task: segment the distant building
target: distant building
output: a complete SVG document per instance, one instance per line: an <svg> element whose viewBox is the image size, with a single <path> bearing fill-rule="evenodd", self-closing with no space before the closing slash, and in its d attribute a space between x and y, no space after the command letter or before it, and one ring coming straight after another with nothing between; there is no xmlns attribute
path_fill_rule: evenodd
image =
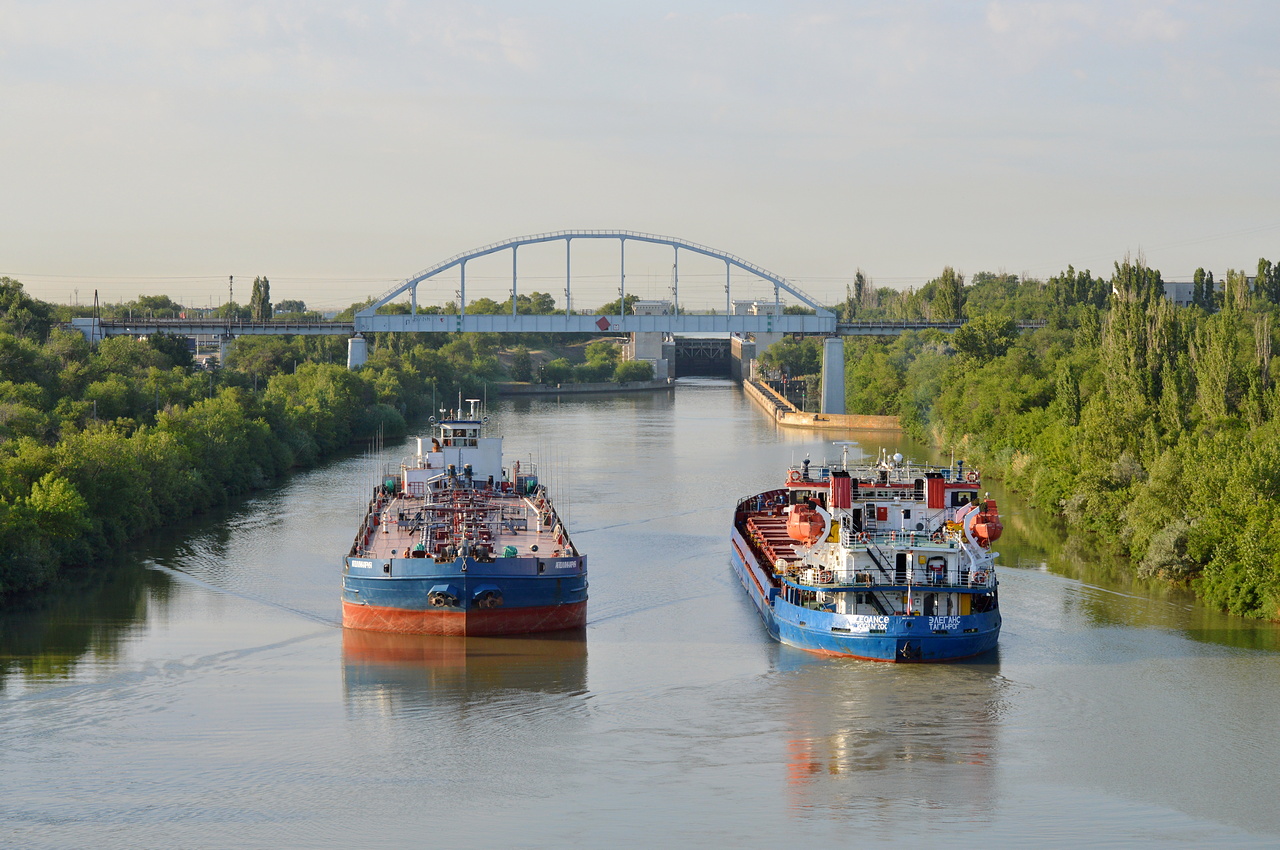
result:
<svg viewBox="0 0 1280 850"><path fill-rule="evenodd" d="M1176 306L1183 307L1190 306L1193 302L1194 282L1184 282L1164 281L1164 289L1165 297L1172 301ZM1215 288L1220 288L1219 282L1215 281Z"/></svg>
<svg viewBox="0 0 1280 850"><path fill-rule="evenodd" d="M1173 302L1175 306L1184 307L1191 306L1194 302L1193 296L1194 290L1194 282L1168 281L1163 281L1165 297ZM1224 279L1214 279L1214 293L1220 293L1224 292ZM1248 277L1247 282L1251 291L1254 285L1255 277Z"/></svg>
<svg viewBox="0 0 1280 850"><path fill-rule="evenodd" d="M782 315L782 308L779 303L771 301L747 300L734 300L733 305L733 311L735 315Z"/></svg>

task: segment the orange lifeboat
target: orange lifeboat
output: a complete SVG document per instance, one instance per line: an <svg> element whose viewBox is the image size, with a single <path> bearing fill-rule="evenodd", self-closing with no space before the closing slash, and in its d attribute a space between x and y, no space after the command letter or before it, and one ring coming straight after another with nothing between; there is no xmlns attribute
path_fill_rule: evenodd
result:
<svg viewBox="0 0 1280 850"><path fill-rule="evenodd" d="M981 510L973 514L969 522L969 536L985 548L1001 536L1003 529L995 500L987 499Z"/></svg>
<svg viewBox="0 0 1280 850"><path fill-rule="evenodd" d="M815 542L825 534L827 529L827 520L817 509L806 503L801 503L792 507L787 525L788 535L794 540L809 545Z"/></svg>

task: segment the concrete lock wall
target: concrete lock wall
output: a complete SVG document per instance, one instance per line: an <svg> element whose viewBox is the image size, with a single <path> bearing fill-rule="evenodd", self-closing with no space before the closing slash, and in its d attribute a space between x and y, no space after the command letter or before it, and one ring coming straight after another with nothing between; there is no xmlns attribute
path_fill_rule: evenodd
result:
<svg viewBox="0 0 1280 850"><path fill-rule="evenodd" d="M845 392L843 340L837 336L824 340L821 388L821 413L826 414L844 415L845 411Z"/></svg>
<svg viewBox="0 0 1280 850"><path fill-rule="evenodd" d="M781 426L805 429L852 431L882 430L895 431L900 430L899 418L895 416L808 413L797 410L793 405L766 383L756 380L746 380L742 386L747 396L756 403Z"/></svg>

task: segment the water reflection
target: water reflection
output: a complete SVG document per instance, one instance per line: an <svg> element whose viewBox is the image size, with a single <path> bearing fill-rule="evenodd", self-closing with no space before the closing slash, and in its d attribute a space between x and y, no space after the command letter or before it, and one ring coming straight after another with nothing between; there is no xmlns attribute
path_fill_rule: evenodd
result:
<svg viewBox="0 0 1280 850"><path fill-rule="evenodd" d="M149 569L135 558L67 572L54 589L0 609L0 690L10 685L12 676L19 675L33 682L70 678L88 655L98 662L117 659L128 636L144 625L154 604L166 605L176 588L171 576Z"/></svg>
<svg viewBox="0 0 1280 850"><path fill-rule="evenodd" d="M977 662L942 665L893 665L842 659L808 661L784 650L781 663L795 668L795 679L787 685L793 697L788 705L791 733L787 742L786 782L789 806L794 816L851 819L891 831L906 818L919 817L921 808L932 810L931 818L957 818L973 824L992 818L996 802L999 731L1010 685L1000 675L996 652Z"/></svg>
<svg viewBox="0 0 1280 850"><path fill-rule="evenodd" d="M513 423L531 415L542 415L547 408L564 406L576 414L590 414L602 410L615 410L622 409L643 414L654 412L669 412L675 404L675 392L668 390L654 391L577 394L525 396L515 396L504 398L499 406L495 405L496 421L500 434L508 416ZM510 436L519 434L517 430L503 435Z"/></svg>
<svg viewBox="0 0 1280 850"><path fill-rule="evenodd" d="M391 634L347 629L343 631L343 687L350 710L396 714L449 704L483 703L506 692L574 696L586 693L587 656L585 628L531 637L467 637Z"/></svg>
<svg viewBox="0 0 1280 850"><path fill-rule="evenodd" d="M1007 495L998 482L992 485L992 494L1011 507L1001 545L1003 566L1036 569L1073 580L1059 595L1062 616L1067 619L1078 618L1094 627L1122 627L1176 631L1197 642L1240 648L1280 651L1280 632L1273 623L1236 617L1202 606L1189 588L1158 579L1146 579L1136 576L1136 565L1114 547L1103 545L1095 535L1071 530L1061 519L1031 508L1015 496Z"/></svg>

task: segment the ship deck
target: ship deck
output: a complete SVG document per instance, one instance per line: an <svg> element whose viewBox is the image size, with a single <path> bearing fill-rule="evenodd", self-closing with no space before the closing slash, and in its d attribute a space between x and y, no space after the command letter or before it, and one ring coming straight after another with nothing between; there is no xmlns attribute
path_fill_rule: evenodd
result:
<svg viewBox="0 0 1280 850"><path fill-rule="evenodd" d="M399 492L372 503L360 536L356 540L351 554L369 558L433 558L438 561L452 561L465 549L472 557L482 561L504 555L518 557L577 555L573 545L550 503L538 498L496 489L459 488L431 493L425 496Z"/></svg>
<svg viewBox="0 0 1280 850"><path fill-rule="evenodd" d="M797 541L790 536L787 529L788 517L783 515L778 511L771 511L767 513L754 514L748 518L746 524L749 539L756 543L770 566L776 565L780 559L788 564L796 562L799 558L796 549Z"/></svg>

